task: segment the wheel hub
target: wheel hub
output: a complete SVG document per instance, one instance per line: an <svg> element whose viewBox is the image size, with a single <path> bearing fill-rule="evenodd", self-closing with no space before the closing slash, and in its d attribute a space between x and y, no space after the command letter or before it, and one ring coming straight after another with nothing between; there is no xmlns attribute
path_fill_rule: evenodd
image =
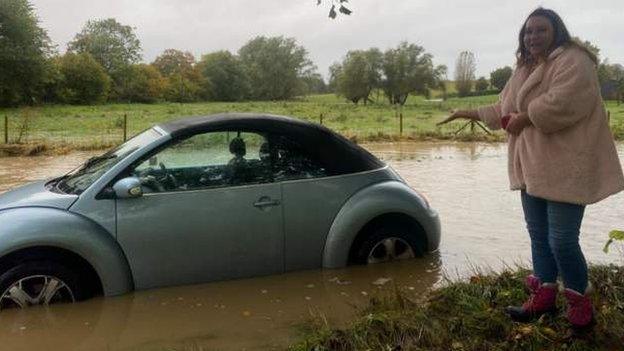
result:
<svg viewBox="0 0 624 351"><path fill-rule="evenodd" d="M63 281L56 277L45 275L33 275L21 279L14 283L5 290L0 298L0 309L14 307L23 308L35 305L47 305L59 302L76 302L71 290Z"/></svg>
<svg viewBox="0 0 624 351"><path fill-rule="evenodd" d="M388 237L375 244L369 254L367 259L367 263L378 263L398 260L402 260L414 258L415 255L410 245L403 239L396 237Z"/></svg>

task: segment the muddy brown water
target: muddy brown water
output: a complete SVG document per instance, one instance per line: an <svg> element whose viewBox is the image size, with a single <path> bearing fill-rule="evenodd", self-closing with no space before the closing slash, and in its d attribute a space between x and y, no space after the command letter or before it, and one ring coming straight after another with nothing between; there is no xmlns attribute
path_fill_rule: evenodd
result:
<svg viewBox="0 0 624 351"><path fill-rule="evenodd" d="M391 292L396 285L416 298L442 282L444 275L468 275L475 266L497 269L518 263L527 263L530 256L529 241L524 226L518 192L508 191L506 171L506 148L505 144L403 143L364 145L372 152L395 168L413 187L424 193L442 218L443 238L439 252L420 259L405 262L332 270L313 270L266 277L142 291L111 298L97 298L77 304L4 311L0 315L0 350L249 350L282 349L297 339L297 328L312 315L325 315L331 323L345 324L372 295ZM588 261L598 263L623 263L622 252L615 250L607 255L602 250L608 230L624 227L624 192L587 208L582 228L582 245ZM63 156L12 158L0 158L0 193L30 181L65 173L91 156L92 152L78 152ZM624 163L624 144L618 144L619 159Z"/></svg>

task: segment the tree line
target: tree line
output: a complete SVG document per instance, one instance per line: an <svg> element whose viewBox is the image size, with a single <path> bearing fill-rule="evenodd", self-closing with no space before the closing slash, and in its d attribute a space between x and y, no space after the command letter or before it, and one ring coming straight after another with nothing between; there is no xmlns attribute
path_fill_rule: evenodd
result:
<svg viewBox="0 0 624 351"><path fill-rule="evenodd" d="M113 18L89 21L67 46L66 54L58 55L46 32L40 27L29 0L2 0L0 4L0 106L46 103L90 104L106 102L137 102L148 103L165 100L173 102L263 100L283 100L307 93L324 91L325 83L308 56L308 52L292 38L259 36L250 40L234 54L228 51L219 51L205 54L198 61L191 53L168 48L149 64L142 63L141 44L132 27L120 23Z"/></svg>
<svg viewBox="0 0 624 351"><path fill-rule="evenodd" d="M67 46L65 54L59 54L45 31L40 26L29 0L1 0L0 5L0 106L47 103L86 104L109 102L132 102L149 103L161 101L181 102L210 101L281 100L312 93L334 92L357 104L372 101L371 94L382 93L390 104L403 105L410 94L429 95L431 90L439 90L446 96L446 66L434 64L432 55L416 44L405 42L383 52L377 48L349 51L343 59L331 65L328 85L308 57L308 51L293 38L260 36L250 40L235 53L219 51L206 54L197 59L190 53L168 48L149 64L142 63L141 44L132 27L120 23L113 18L89 21ZM455 69L456 90L459 96L497 92L501 90L511 75L513 69L507 66L493 71L489 80L484 77L475 80L475 59L471 52L462 52L458 58ZM599 67L600 82L611 84L612 90L621 94L624 89L624 70L621 65L611 65L605 60ZM331 4L341 6L343 1L336 0ZM586 42L597 54L599 49Z"/></svg>
<svg viewBox="0 0 624 351"><path fill-rule="evenodd" d="M356 104L361 101L365 104L371 100L370 94L376 91L382 91L390 104L404 105L409 94L429 94L430 89L437 89L444 86L447 69L444 65L433 66L433 57L418 45L404 42L395 47L382 53L378 48L349 51L342 62L333 64L330 68L329 88L333 91Z"/></svg>

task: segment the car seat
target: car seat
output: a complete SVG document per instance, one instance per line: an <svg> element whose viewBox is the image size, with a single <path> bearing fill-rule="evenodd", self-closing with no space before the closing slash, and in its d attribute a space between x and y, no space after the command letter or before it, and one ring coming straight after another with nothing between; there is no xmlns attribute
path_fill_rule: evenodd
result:
<svg viewBox="0 0 624 351"><path fill-rule="evenodd" d="M246 153L246 146L244 140L238 136L231 140L229 146L229 150L234 156L228 163L227 174L228 172L228 179L230 184L238 184L245 183L248 179L248 168L247 161L244 157Z"/></svg>

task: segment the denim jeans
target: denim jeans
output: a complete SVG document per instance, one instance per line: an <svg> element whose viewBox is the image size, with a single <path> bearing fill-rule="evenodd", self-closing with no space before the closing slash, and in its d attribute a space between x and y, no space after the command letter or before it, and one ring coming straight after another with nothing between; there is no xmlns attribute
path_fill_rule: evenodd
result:
<svg viewBox="0 0 624 351"><path fill-rule="evenodd" d="M527 228L530 235L533 267L534 273L543 283L555 283L560 274L565 287L584 294L588 284L587 264L579 244L579 232L584 213L585 206L546 200L532 196L522 190L521 197Z"/></svg>

